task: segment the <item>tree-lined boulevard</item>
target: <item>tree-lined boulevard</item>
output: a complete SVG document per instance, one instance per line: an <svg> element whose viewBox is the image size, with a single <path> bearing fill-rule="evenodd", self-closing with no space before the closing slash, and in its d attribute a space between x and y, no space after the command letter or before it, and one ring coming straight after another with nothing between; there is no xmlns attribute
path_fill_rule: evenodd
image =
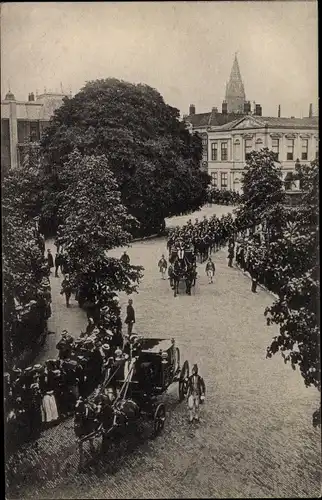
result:
<svg viewBox="0 0 322 500"><path fill-rule="evenodd" d="M34 467L43 470L44 479L33 487L25 485L19 490L20 496L42 498L161 498L250 497L254 498L315 496L319 495L320 477L317 466L320 456L319 431L312 427L311 416L317 404L317 393L312 389L306 389L298 371L291 371L278 356L265 360L266 349L277 328L266 326L263 309L272 303L272 296L260 288L257 294L250 293L250 279L238 270L227 266L227 250L223 249L212 256L216 265L215 283L209 286L203 265L199 264L197 286L191 297L182 293L175 299L168 283L162 280L157 265L160 255L166 252L164 238L134 242L127 251L134 265L144 265L145 273L138 294L132 294L137 320L134 331L145 336L175 338L184 358L197 363L207 383L207 397L201 412L201 422L192 426L188 424L186 402L179 404L177 400L177 387L173 386L166 397L168 406L166 427L157 440L128 443L126 439L120 445L118 457L108 456L96 464L91 463L83 474L77 471L77 451L70 421L47 431L39 441L40 451ZM74 335L86 327L86 318L75 301L71 301L71 308L67 310L63 298L59 295L61 278L56 278L52 275L53 314L48 327L59 334L63 326ZM48 342L38 362L54 355L57 337L53 334L48 336ZM50 472L50 461L60 463L61 471L57 474ZM207 208L190 216L202 218L205 212L209 217L211 209ZM121 293L120 299L124 318L127 296ZM124 249L120 248L110 252L113 256L120 257ZM177 217L174 224L186 222L186 217ZM53 249L52 242L45 245Z"/></svg>
<svg viewBox="0 0 322 500"><path fill-rule="evenodd" d="M4 177L4 277L6 305L5 334L7 447L7 482L10 498L165 498L318 496L320 487L319 396L320 386L319 325L316 307L319 296L317 252L319 241L317 187L319 165L317 160L309 166L298 165L296 175L302 186L299 204L295 209L287 207L281 169L274 153L266 148L249 153L243 176L243 194L235 197L239 206L206 206L210 177L201 170L202 138L189 132L176 109L167 105L155 89L110 78L88 82L74 98L66 98L38 145L28 144L22 168L7 172ZM121 397L110 376L111 370L140 359L140 339L131 333L128 299L132 299L135 312L134 333L143 338L174 338L183 359L197 365L207 387L200 421L188 422L187 399L179 403L177 385L163 395L167 416L164 431L153 441L148 439L142 421L137 433L129 432L125 413L125 437L108 446L107 454L101 453L95 432L96 452L85 450L86 466L79 468L76 436L87 437L88 422L101 422L100 431L108 428L104 415L113 416L113 429L118 427L116 416L120 414L113 402ZM163 253L167 259L170 279L187 284L197 264L197 279L191 293L180 282L178 295L160 275L158 263ZM205 273L209 251L216 248L212 255L216 271L212 284ZM36 346L31 367L19 356ZM121 384L131 384L133 372L129 370ZM76 427L76 408L85 409ZM169 355L161 350L158 355L168 364ZM124 392L122 400L135 404ZM143 400L149 391L145 385L142 389Z"/></svg>

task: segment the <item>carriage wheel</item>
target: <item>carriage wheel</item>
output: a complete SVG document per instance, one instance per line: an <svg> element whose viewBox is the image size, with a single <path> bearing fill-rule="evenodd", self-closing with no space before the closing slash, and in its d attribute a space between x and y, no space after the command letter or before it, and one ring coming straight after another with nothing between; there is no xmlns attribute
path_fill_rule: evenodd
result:
<svg viewBox="0 0 322 500"><path fill-rule="evenodd" d="M154 415L154 425L153 434L155 438L160 432L161 432L164 427L166 416L166 412L164 403L160 403L156 408Z"/></svg>
<svg viewBox="0 0 322 500"><path fill-rule="evenodd" d="M183 401L186 396L187 392L187 379L189 376L189 364L187 360L186 360L183 365L180 373L179 384L179 402Z"/></svg>

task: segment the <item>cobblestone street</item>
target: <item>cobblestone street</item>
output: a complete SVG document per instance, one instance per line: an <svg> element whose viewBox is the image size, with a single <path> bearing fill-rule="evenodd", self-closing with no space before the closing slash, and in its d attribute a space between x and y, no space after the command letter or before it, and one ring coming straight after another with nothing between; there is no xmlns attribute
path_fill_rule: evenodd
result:
<svg viewBox="0 0 322 500"><path fill-rule="evenodd" d="M162 280L156 265L162 253L166 253L165 239L154 239L135 243L127 250L132 262L146 267L139 293L132 296L136 315L135 331L143 336L175 338L181 353L181 363L187 358L191 367L196 362L206 382L206 401L201 410L200 424L189 424L186 403L178 403L178 386L173 384L165 398L167 405L167 418L164 430L155 441L142 440L130 448L126 442L120 444L118 455L113 464L108 459L82 473L77 472L77 460L72 425L70 421L46 432L40 441L40 450L46 450L47 457L56 447L66 450L56 452L66 454L68 466L54 481L44 480L41 485L21 489L20 498L229 498L317 497L320 493L320 457L319 432L312 427L312 413L318 405L318 391L306 389L299 373L285 365L279 355L266 360L266 348L275 332L274 327L267 327L263 313L265 308L274 299L260 288L257 294L250 293L250 280L236 269L227 267L226 250L220 250L214 257L216 272L214 284L208 285L204 265L199 264L197 285L191 296L185 295L183 290L175 299L168 282ZM60 279L52 278L53 294L53 317L49 328L59 333L65 327L75 336L85 325L85 315L74 301L71 309L66 309L57 287ZM55 335L49 335L46 356L38 358L42 360L56 354L54 348ZM121 296L121 302L124 313L128 296ZM124 251L118 248L110 254L118 256Z"/></svg>

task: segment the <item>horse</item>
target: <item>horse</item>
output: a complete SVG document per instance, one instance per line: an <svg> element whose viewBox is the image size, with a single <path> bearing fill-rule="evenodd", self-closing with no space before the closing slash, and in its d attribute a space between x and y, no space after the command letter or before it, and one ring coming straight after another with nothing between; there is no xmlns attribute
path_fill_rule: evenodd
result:
<svg viewBox="0 0 322 500"><path fill-rule="evenodd" d="M80 397L77 402L75 406L74 426L74 430L75 434L78 439L78 444L80 459L80 469L83 465L83 445L86 437L91 435L95 433L99 429L100 425L100 421L97 417L97 413L93 406L86 402ZM88 439L90 446L91 453L95 452L94 441L94 437L89 437Z"/></svg>
<svg viewBox="0 0 322 500"><path fill-rule="evenodd" d="M182 261L176 260L173 266L173 273L172 278L174 293L174 297L176 297L179 293L179 284L182 279L185 279L186 275L186 266L184 261Z"/></svg>

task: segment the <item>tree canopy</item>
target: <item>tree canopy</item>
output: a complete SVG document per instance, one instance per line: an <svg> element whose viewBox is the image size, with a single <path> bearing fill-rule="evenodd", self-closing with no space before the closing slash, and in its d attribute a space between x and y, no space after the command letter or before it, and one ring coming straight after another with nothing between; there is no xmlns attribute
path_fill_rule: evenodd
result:
<svg viewBox="0 0 322 500"><path fill-rule="evenodd" d="M276 162L274 153L265 148L260 151L252 151L247 160L242 180L243 188L243 192L240 205L236 212L236 223L243 228L248 228L263 222L272 226L272 228L276 228L276 224L284 212L284 208L285 194L283 188L282 174L280 165Z"/></svg>
<svg viewBox="0 0 322 500"><path fill-rule="evenodd" d="M129 230L137 225L137 221L130 215L121 203L121 199L115 179L109 168L108 159L104 156L83 156L77 151L73 151L69 156L64 167L66 189L61 192L59 212L60 218L63 222L59 227L56 241L62 246L68 262L71 282L74 288L82 290L86 300L96 304L100 308L104 307L110 299L110 294L120 291L131 293L136 291L139 280L142 276L142 267L122 264L119 259L109 257L106 252L115 247L127 245L131 238Z"/></svg>
<svg viewBox="0 0 322 500"><path fill-rule="evenodd" d="M114 78L89 82L71 99L66 98L63 105L56 111L42 140L42 145L49 167L49 177L56 194L56 201L51 208L54 216L57 216L57 208L64 166L68 156L76 147L82 155L105 155L121 191L122 201L132 215L138 219L143 227L157 227L165 217L199 208L206 201L206 189L209 182L209 175L199 170L202 151L201 139L195 135L191 135L179 119L179 111L165 103L161 95L154 89L146 85L128 83Z"/></svg>
<svg viewBox="0 0 322 500"><path fill-rule="evenodd" d="M38 228L38 216L41 204L41 195L39 189L39 175L38 164L34 156L34 150L31 146L27 160L21 169L9 171L4 177L2 189L3 227L3 285L4 307L4 339L5 361L8 366L21 355L26 349L34 347L38 340L44 332L46 320L50 314L51 295L50 297L49 271L44 258L44 244L40 236Z"/></svg>

